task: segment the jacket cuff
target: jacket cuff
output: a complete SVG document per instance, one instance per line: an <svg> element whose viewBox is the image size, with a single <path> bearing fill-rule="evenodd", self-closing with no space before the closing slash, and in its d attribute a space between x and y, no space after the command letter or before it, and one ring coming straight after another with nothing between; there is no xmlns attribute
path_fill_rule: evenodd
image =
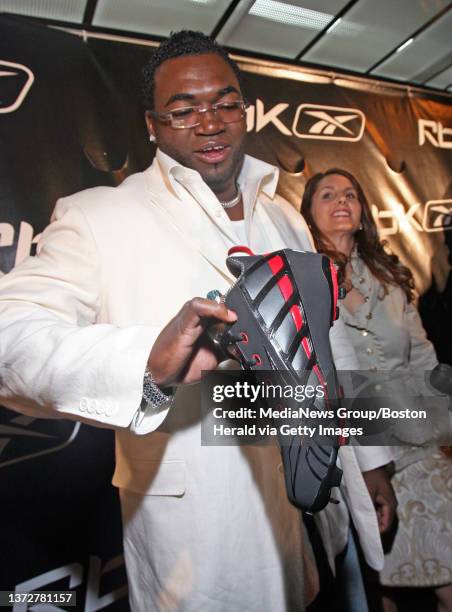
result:
<svg viewBox="0 0 452 612"><path fill-rule="evenodd" d="M394 460L394 454L391 447L379 446L354 446L353 449L361 472L367 471L381 467L389 463Z"/></svg>

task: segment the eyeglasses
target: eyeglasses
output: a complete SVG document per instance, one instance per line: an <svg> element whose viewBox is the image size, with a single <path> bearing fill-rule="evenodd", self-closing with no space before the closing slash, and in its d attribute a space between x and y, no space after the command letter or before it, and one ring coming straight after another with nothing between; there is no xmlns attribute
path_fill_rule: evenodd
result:
<svg viewBox="0 0 452 612"><path fill-rule="evenodd" d="M201 122L202 113L213 112L217 118L223 123L231 123L238 122L243 119L246 113L249 103L243 100L238 101L215 103L207 107L195 106L182 107L166 113L157 113L151 110L151 114L163 123L170 125L173 129L184 129L197 127Z"/></svg>

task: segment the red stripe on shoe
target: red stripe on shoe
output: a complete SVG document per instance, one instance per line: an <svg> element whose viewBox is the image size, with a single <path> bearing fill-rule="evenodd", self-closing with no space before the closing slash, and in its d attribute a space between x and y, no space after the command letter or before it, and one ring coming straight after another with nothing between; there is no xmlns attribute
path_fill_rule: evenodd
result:
<svg viewBox="0 0 452 612"><path fill-rule="evenodd" d="M282 269L284 264L282 259L281 256L276 256L272 258L267 262L273 274L274 275L275 275Z"/></svg>
<svg viewBox="0 0 452 612"><path fill-rule="evenodd" d="M325 398L327 402L328 400L328 391L325 379L318 365L313 365L313 369L319 381L323 388L325 394Z"/></svg>
<svg viewBox="0 0 452 612"><path fill-rule="evenodd" d="M331 260L330 265L331 276L333 284L333 321L337 319L338 309L337 311L338 289L337 268Z"/></svg>
<svg viewBox="0 0 452 612"><path fill-rule="evenodd" d="M290 309L291 314L296 327L297 331L299 331L303 325L303 321L300 308L296 305L293 305Z"/></svg>
<svg viewBox="0 0 452 612"><path fill-rule="evenodd" d="M278 285L283 296L286 302L290 298L293 292L293 286L288 276L284 276L278 281Z"/></svg>
<svg viewBox="0 0 452 612"><path fill-rule="evenodd" d="M301 343L308 359L311 357L311 353L312 353L308 340L306 337L303 337Z"/></svg>

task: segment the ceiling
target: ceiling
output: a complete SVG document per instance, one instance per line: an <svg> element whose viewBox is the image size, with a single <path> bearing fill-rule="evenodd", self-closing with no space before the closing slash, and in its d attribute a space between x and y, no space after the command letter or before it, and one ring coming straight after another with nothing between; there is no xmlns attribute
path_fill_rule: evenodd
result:
<svg viewBox="0 0 452 612"><path fill-rule="evenodd" d="M0 0L0 11L31 17L51 24L149 39L158 40L181 28L200 30L215 37L220 43L237 52L287 61L298 65L334 69L379 79L391 80L452 93L452 0L177 0Z"/></svg>

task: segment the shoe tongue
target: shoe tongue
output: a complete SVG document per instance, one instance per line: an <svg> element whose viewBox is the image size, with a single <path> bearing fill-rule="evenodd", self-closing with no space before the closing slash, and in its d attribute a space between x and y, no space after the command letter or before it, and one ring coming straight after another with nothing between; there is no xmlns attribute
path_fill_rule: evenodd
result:
<svg viewBox="0 0 452 612"><path fill-rule="evenodd" d="M240 276L244 267L245 260L249 257L245 256L239 257L235 256L226 258L226 264L230 272L237 278Z"/></svg>

